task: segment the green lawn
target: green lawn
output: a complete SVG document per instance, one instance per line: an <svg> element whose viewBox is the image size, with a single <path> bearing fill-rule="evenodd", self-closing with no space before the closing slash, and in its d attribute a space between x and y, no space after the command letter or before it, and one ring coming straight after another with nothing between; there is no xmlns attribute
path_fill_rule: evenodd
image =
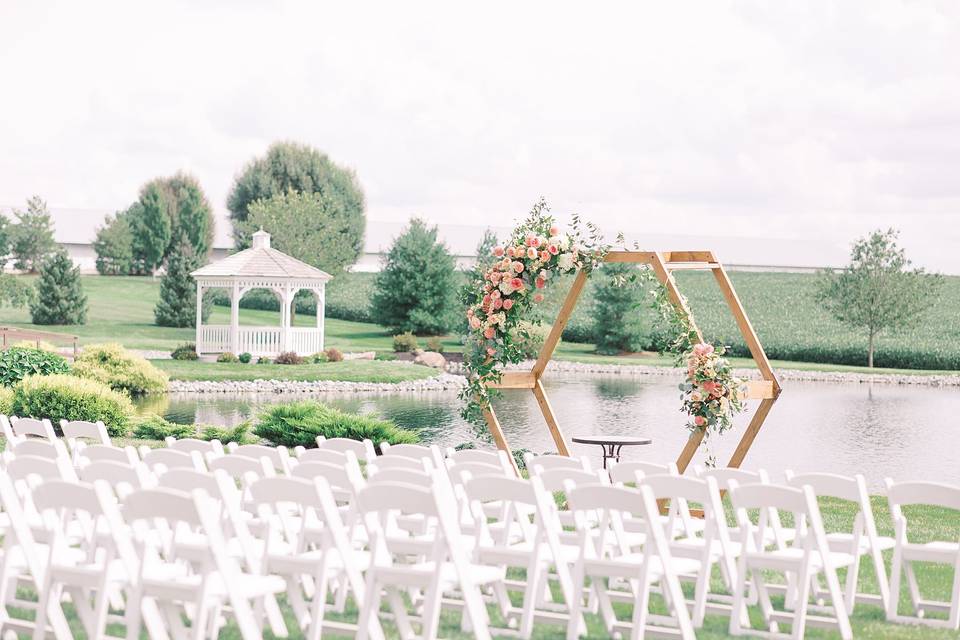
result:
<svg viewBox="0 0 960 640"><path fill-rule="evenodd" d="M348 361L333 363L294 365L223 363L208 363L196 361L152 360L154 365L167 372L172 380L194 381L199 380L223 380L238 381L262 379L291 380L330 380L356 382L396 383L427 378L436 375L437 371L424 366L383 361Z"/></svg>

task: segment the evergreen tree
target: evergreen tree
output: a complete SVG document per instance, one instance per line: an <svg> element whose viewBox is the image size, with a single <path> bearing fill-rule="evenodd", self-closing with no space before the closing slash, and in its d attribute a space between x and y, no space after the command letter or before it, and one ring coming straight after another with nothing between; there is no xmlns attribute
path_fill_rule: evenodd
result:
<svg viewBox="0 0 960 640"><path fill-rule="evenodd" d="M47 256L55 250L56 246L53 234L53 225L45 202L38 196L33 196L27 202L27 211L14 210L14 215L17 219L11 230L10 238L11 251L15 260L14 267L30 273L34 273Z"/></svg>
<svg viewBox="0 0 960 640"><path fill-rule="evenodd" d="M622 351L632 352L640 350L646 346L651 328L642 308L644 290L638 279L637 265L625 263L607 263L602 266L594 293L594 331L597 352L603 354L616 354Z"/></svg>
<svg viewBox="0 0 960 640"><path fill-rule="evenodd" d="M454 259L444 245L438 241L436 227L429 228L421 219L413 219L406 230L396 239L387 256L384 267L377 277L371 310L375 321L397 333L410 332L428 335L440 335L454 326L457 307L456 292L457 283Z"/></svg>
<svg viewBox="0 0 960 640"><path fill-rule="evenodd" d="M75 267L64 249L59 249L47 258L41 265L39 278L36 284L36 296L29 306L33 324L48 325L58 324L62 325L85 324L87 311L87 299L82 289L79 267Z"/></svg>
<svg viewBox="0 0 960 640"><path fill-rule="evenodd" d="M228 197L227 204L233 225L233 235L238 248L249 247L250 235L257 230L246 223L253 202L285 194L291 190L302 193L319 193L332 203L334 209L351 218L359 218L360 238L362 242L365 200L363 191L353 171L335 164L327 155L312 147L290 142L279 142L270 146L265 156L254 159L237 177Z"/></svg>
<svg viewBox="0 0 960 640"><path fill-rule="evenodd" d="M133 254L142 261L147 272L152 273L162 265L172 239L174 200L169 188L160 178L149 183L142 188L139 202L140 208L132 219L133 243Z"/></svg>
<svg viewBox="0 0 960 640"><path fill-rule="evenodd" d="M105 219L104 226L100 227L97 231L93 246L97 255L96 262L97 271L102 275L131 275L137 273L139 262L133 256L133 232L131 226L131 212L136 211L137 204L126 211L118 212L113 216L109 216Z"/></svg>
<svg viewBox="0 0 960 640"><path fill-rule="evenodd" d="M160 298L155 307L155 323L160 326L179 327L194 327L196 323L196 283L189 273L201 266L191 243L186 237L182 237L167 261L166 272L161 281ZM203 321L209 316L210 301L205 297L202 312Z"/></svg>

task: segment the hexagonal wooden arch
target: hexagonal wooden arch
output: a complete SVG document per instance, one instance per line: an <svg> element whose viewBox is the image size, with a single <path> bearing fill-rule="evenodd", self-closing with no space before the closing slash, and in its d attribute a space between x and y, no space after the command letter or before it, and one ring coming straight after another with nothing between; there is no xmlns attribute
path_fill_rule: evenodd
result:
<svg viewBox="0 0 960 640"><path fill-rule="evenodd" d="M761 380L747 382L747 398L761 401L728 464L729 467L739 467L756 437L773 405L781 393L781 387L765 353L724 268L709 251L652 252L638 251L610 251L605 258L605 262L648 264L657 278L666 288L669 298L678 311L688 319L692 328L702 341L702 335L672 275L674 270L708 270L712 272L754 360L761 374ZM491 388L510 389L530 389L535 396L559 453L569 455L569 448L541 381L543 375L587 280L587 274L581 271L577 275L535 363L530 371L504 371L500 383L490 385ZM703 432L696 432L691 435L676 461L679 471L683 474L703 440ZM491 434L498 448L511 452L494 409L490 406L484 413Z"/></svg>

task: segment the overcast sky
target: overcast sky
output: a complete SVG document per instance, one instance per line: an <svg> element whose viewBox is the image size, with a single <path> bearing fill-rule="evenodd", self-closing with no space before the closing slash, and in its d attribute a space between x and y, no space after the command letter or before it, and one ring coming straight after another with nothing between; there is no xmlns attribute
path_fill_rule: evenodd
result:
<svg viewBox="0 0 960 640"><path fill-rule="evenodd" d="M722 2L539 3L301 2L45 2L5 0L0 5L0 205L16 205L38 192L54 207L117 209L127 206L145 180L182 169L197 175L220 216L235 172L275 140L290 139L314 145L356 171L365 190L371 219L402 221L415 214L439 221L508 226L542 193L561 217L575 211L611 230L824 241L843 244L877 226L897 226L916 263L960 274L960 11L956 2Z"/></svg>

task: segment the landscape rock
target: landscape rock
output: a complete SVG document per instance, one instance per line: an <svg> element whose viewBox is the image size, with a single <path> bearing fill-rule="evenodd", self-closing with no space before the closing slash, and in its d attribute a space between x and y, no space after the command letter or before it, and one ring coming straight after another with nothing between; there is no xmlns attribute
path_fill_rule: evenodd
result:
<svg viewBox="0 0 960 640"><path fill-rule="evenodd" d="M376 352L372 351L363 352L345 353L343 355L343 360L375 360L376 356Z"/></svg>
<svg viewBox="0 0 960 640"><path fill-rule="evenodd" d="M447 362L443 355L437 352L432 352L428 351L417 355L413 362L415 364L423 365L439 369L445 369L447 365Z"/></svg>
<svg viewBox="0 0 960 640"><path fill-rule="evenodd" d="M340 393L375 393L458 391L465 383L465 377L442 373L437 376L424 379L393 383L356 382L323 380L311 381L271 380L235 381L170 381L168 388L169 393L266 393L289 394Z"/></svg>

